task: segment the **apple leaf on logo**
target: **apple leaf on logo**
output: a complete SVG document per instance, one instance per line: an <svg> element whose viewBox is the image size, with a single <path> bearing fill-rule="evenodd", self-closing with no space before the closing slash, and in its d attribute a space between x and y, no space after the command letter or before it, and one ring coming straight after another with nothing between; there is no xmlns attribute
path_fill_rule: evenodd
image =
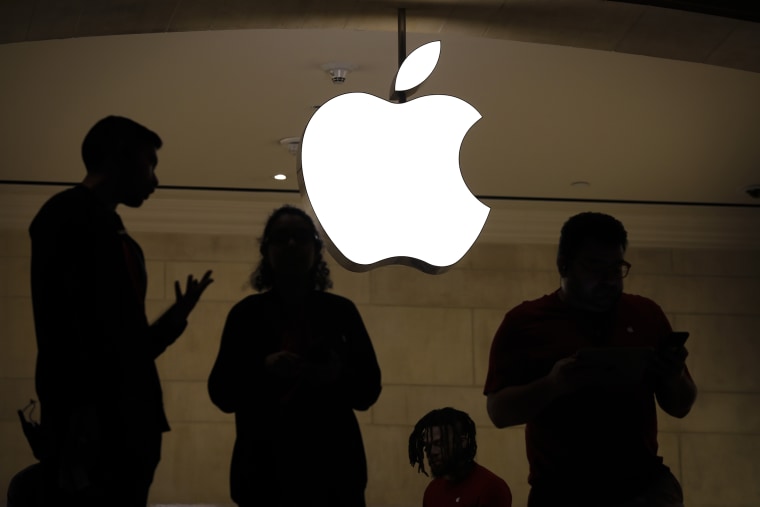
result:
<svg viewBox="0 0 760 507"><path fill-rule="evenodd" d="M408 55L399 69L396 78L394 87L396 91L404 91L409 90L418 86L432 73L437 64L440 54L440 41L433 41L418 48Z"/></svg>

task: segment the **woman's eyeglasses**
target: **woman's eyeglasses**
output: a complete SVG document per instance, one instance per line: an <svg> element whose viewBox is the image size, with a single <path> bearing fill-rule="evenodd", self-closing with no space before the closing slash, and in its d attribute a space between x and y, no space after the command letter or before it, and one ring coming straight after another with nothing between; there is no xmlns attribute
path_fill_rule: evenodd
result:
<svg viewBox="0 0 760 507"><path fill-rule="evenodd" d="M281 231L274 231L265 239L266 243L277 245L284 245L292 241L298 244L304 244L318 241L318 237L316 233L306 230L283 230Z"/></svg>

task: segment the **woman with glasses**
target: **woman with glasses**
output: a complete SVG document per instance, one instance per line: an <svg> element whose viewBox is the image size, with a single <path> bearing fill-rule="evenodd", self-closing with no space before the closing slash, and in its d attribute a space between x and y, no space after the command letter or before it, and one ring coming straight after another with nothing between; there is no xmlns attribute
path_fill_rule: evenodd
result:
<svg viewBox="0 0 760 507"><path fill-rule="evenodd" d="M262 505L293 506L320 505L363 507L367 473L363 443L354 410L366 410L376 402L381 390L381 375L372 344L356 307L349 299L326 292L331 286L328 267L322 256L322 242L311 218L299 208L284 206L275 211L267 221L260 245L261 261L249 280L258 294L248 296L234 306L228 314L218 355L209 379L208 388L212 402L224 412L235 414L236 436L231 468L231 497L239 506Z"/></svg>

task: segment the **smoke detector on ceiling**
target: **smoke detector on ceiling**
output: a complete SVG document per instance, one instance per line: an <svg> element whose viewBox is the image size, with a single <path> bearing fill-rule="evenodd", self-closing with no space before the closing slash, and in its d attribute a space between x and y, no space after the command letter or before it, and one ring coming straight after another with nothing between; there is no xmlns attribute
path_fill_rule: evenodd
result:
<svg viewBox="0 0 760 507"><path fill-rule="evenodd" d="M282 146L292 155L297 155L300 148L301 141L301 137L290 137L288 138L284 138L279 141Z"/></svg>
<svg viewBox="0 0 760 507"><path fill-rule="evenodd" d="M349 63L340 63L333 62L327 63L320 67L329 74L333 84L340 84L344 83L349 73L357 69L357 65Z"/></svg>

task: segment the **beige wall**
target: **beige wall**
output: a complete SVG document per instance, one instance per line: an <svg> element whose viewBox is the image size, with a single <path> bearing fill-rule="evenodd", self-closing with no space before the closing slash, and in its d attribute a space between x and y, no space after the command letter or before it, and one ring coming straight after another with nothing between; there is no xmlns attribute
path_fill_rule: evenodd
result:
<svg viewBox="0 0 760 507"><path fill-rule="evenodd" d="M359 414L367 450L370 474L367 496L369 506L421 506L421 496L428 479L410 468L406 454L407 437L415 420L432 408L449 405L468 411L478 425L479 461L505 478L513 490L516 507L524 507L527 496L527 469L521 428L495 430L487 419L482 392L490 340L505 310L524 300L541 295L557 287L553 245L478 244L456 268L439 276L425 275L405 267L381 268L362 275L346 271L331 262L336 292L348 296L358 305L374 343L383 372L384 392L372 410ZM660 414L660 439L662 455L681 480L689 507L746 507L760 505L760 369L756 366L760 355L760 304L756 293L760 276L760 251L638 248L633 244L628 256L634 267L627 285L628 291L651 297L662 305L676 328L691 331L689 364L701 392L690 416L680 421ZM231 305L246 294L245 280L256 258L254 238L233 235L136 233L148 257L150 313L156 315L171 302L173 280L213 267L216 280L196 309L185 335L158 360L172 432L166 434L161 462L151 496L151 503L228 504L227 475L234 430L231 417L219 412L207 398L205 383L218 347L222 324ZM23 230L0 230L0 493L4 496L11 475L33 461L14 412L35 396L33 382L35 350L28 278L30 245Z"/></svg>

